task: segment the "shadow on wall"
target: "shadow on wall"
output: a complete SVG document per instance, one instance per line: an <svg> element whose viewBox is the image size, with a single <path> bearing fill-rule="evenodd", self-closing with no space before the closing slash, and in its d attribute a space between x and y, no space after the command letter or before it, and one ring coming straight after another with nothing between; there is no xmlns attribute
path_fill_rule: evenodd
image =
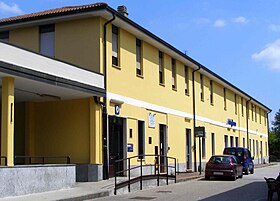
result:
<svg viewBox="0 0 280 201"><path fill-rule="evenodd" d="M256 182L254 182L231 190L203 199L199 200L202 201L238 201L236 200L243 201L266 201L267 199L267 195L268 191L267 190L267 186L265 181L262 182L260 181ZM273 201L277 201L277 193L274 193L273 197ZM231 182L236 182L234 181L228 181Z"/></svg>

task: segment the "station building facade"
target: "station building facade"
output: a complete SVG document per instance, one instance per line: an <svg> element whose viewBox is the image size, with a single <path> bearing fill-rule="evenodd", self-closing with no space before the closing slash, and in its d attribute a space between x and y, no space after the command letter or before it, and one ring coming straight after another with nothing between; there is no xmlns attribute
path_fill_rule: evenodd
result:
<svg viewBox="0 0 280 201"><path fill-rule="evenodd" d="M199 169L199 148L201 148L202 168L212 154L222 154L224 147L237 146L249 148L257 163L268 162L268 114L271 110L262 103L161 39L128 18L125 7L121 7L118 12L103 2L89 5L66 7L4 19L0 20L0 37L3 46L28 52L54 61L65 62L87 72L103 76L104 83L98 93L79 93L80 89L75 86L76 94L61 89L57 92L36 84L20 85L8 85L16 92L10 96L15 98L15 123L8 136L2 128L1 155L8 156L8 165L12 166L18 164L13 160L16 155L32 156L68 155L81 173L80 180L89 181L102 179L112 175L114 160L138 155L153 154L167 155L177 158L177 169L182 172ZM206 134L205 138L195 138L194 127L205 127ZM13 75L2 75L2 96L5 91L6 81L19 79ZM143 159L145 164L153 164L155 159L147 157ZM2 117L10 114L3 112L3 98L2 101ZM12 55L19 60L24 59L16 54ZM78 73L69 68L66 73ZM124 169L128 164L124 162L120 168ZM35 62L31 59L24 62L31 64ZM41 94L40 99L30 96ZM9 104L4 107L9 112ZM43 89L47 92L36 92ZM89 176L90 172L96 176ZM49 68L53 68L51 62ZM86 88L78 84L82 88Z"/></svg>

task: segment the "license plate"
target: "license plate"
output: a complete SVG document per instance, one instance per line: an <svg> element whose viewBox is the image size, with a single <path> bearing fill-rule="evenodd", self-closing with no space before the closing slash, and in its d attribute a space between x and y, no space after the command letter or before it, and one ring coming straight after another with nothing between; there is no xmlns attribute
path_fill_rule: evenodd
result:
<svg viewBox="0 0 280 201"><path fill-rule="evenodd" d="M223 172L213 172L213 175L223 175Z"/></svg>

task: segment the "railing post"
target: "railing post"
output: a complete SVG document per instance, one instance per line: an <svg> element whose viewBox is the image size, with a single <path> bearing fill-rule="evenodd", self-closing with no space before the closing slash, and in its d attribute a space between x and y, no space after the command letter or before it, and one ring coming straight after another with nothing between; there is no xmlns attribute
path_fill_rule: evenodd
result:
<svg viewBox="0 0 280 201"><path fill-rule="evenodd" d="M130 192L130 158L128 158L128 169L129 167L128 174L128 192Z"/></svg>
<svg viewBox="0 0 280 201"><path fill-rule="evenodd" d="M43 155L42 159L42 163L45 164L45 157Z"/></svg>
<svg viewBox="0 0 280 201"><path fill-rule="evenodd" d="M177 171L177 165L176 158L174 158L174 162L175 170L175 182L176 184Z"/></svg>
<svg viewBox="0 0 280 201"><path fill-rule="evenodd" d="M141 160L140 174L140 190L142 190L142 175L143 177L142 172L142 156L140 160Z"/></svg>
<svg viewBox="0 0 280 201"><path fill-rule="evenodd" d="M67 156L67 164L70 164L70 158L71 157Z"/></svg>
<svg viewBox="0 0 280 201"><path fill-rule="evenodd" d="M167 173L166 177L167 175L166 180L168 186L168 179L169 175L168 170L168 157L166 155L166 169Z"/></svg>
<svg viewBox="0 0 280 201"><path fill-rule="evenodd" d="M159 176L160 172L159 161L159 156L157 155L158 166L157 171L157 186L159 186Z"/></svg>
<svg viewBox="0 0 280 201"><path fill-rule="evenodd" d="M115 182L114 195L116 195L116 194L117 188L116 190L117 180L116 167L117 166L116 163L117 163L115 159L114 164L114 172L115 178Z"/></svg>
<svg viewBox="0 0 280 201"><path fill-rule="evenodd" d="M31 157L29 157L29 164L31 164Z"/></svg>

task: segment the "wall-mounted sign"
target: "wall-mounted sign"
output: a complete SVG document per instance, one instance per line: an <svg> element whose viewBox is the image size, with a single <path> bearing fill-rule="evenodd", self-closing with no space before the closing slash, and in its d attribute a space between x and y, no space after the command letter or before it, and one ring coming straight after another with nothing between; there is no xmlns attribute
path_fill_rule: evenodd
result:
<svg viewBox="0 0 280 201"><path fill-rule="evenodd" d="M231 127L236 126L236 122L233 121L233 119L227 119L227 125L230 125Z"/></svg>
<svg viewBox="0 0 280 201"><path fill-rule="evenodd" d="M119 105L115 105L115 114L118 115L120 114L120 106Z"/></svg>
<svg viewBox="0 0 280 201"><path fill-rule="evenodd" d="M148 115L148 127L151 128L155 128L156 126L156 114L154 113L149 112Z"/></svg>
<svg viewBox="0 0 280 201"><path fill-rule="evenodd" d="M205 127L195 127L194 131L195 137L205 137Z"/></svg>
<svg viewBox="0 0 280 201"><path fill-rule="evenodd" d="M127 151L129 152L133 152L133 144L127 144Z"/></svg>

